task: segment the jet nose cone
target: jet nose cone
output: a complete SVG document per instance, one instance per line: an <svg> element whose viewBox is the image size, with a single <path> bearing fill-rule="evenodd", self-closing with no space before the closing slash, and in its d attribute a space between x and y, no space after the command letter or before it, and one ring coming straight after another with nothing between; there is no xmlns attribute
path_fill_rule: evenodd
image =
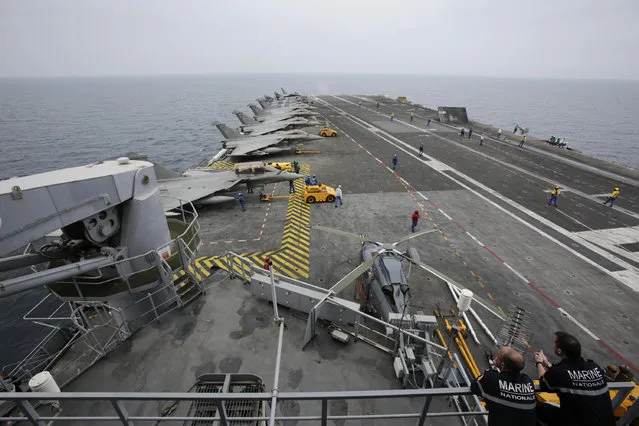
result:
<svg viewBox="0 0 639 426"><path fill-rule="evenodd" d="M280 176L285 178L288 180L292 180L300 178L304 178L305 176L303 175L290 172L282 172L280 175Z"/></svg>

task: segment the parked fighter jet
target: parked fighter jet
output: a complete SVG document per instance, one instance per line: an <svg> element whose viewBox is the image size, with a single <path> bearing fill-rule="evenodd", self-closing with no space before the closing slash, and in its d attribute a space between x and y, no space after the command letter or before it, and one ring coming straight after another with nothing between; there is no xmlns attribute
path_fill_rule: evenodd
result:
<svg viewBox="0 0 639 426"><path fill-rule="evenodd" d="M304 177L301 175L282 171L266 165L260 161L250 163L237 163L233 170L221 171L187 170L181 175L158 164L154 164L165 211L171 210L180 206L180 200L192 202L196 207L216 204L235 200L234 195L227 194L246 187L250 192L255 188L262 187L266 184L292 180Z"/></svg>
<svg viewBox="0 0 639 426"><path fill-rule="evenodd" d="M306 127L321 124L317 121L299 117L294 117L285 120L279 121L259 123L258 124L244 125L240 126L243 133L247 134L251 134L251 136L262 135L285 130L289 130L297 128Z"/></svg>
<svg viewBox="0 0 639 426"><path fill-rule="evenodd" d="M225 139L222 143L224 148L230 151L227 155L234 157L264 155L297 149L295 143L306 141L322 139L320 136L310 134L301 130L282 131L271 134L256 136L243 135L236 130L232 129L223 123L214 123Z"/></svg>
<svg viewBox="0 0 639 426"><path fill-rule="evenodd" d="M279 97L285 98L294 97L300 97L301 95L300 96L298 92L291 93L287 93L284 88L281 88L282 94L280 95L279 93L275 92L274 93L279 100Z"/></svg>
<svg viewBox="0 0 639 426"><path fill-rule="evenodd" d="M239 111L233 111L243 125L254 125L262 123L268 123L282 121L297 117L308 118L318 116L319 113L306 109L301 109L285 112L278 110L272 112L264 113L260 112L253 117L250 117L249 115Z"/></svg>
<svg viewBox="0 0 639 426"><path fill-rule="evenodd" d="M307 107L283 107L269 108L265 102L266 107L262 106L262 108L252 103L249 106L255 115L255 118L261 121L260 118L265 119L271 119L277 116L288 116L292 117L297 116L304 117L317 116L321 114Z"/></svg>

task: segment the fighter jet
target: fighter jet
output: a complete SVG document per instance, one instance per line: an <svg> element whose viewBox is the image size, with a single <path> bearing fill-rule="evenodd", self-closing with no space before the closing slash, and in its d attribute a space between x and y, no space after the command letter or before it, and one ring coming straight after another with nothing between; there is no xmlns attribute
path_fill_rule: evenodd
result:
<svg viewBox="0 0 639 426"><path fill-rule="evenodd" d="M306 109L282 110L279 109L266 111L266 110L259 108L251 103L250 107L255 114L250 121L260 123L275 122L297 117L309 118L319 116L319 113ZM238 114L244 114L238 111L232 112L242 120Z"/></svg>
<svg viewBox="0 0 639 426"><path fill-rule="evenodd" d="M277 121L272 121L261 123L240 126L243 133L253 136L262 135L272 133L279 131L289 130L298 128L311 126L321 124L316 120L311 120L299 117L294 117L285 120Z"/></svg>
<svg viewBox="0 0 639 426"><path fill-rule="evenodd" d="M298 97L302 96L297 92L291 93L287 93L284 88L281 88L282 93L281 95L275 91L274 93L277 98L279 99L281 98Z"/></svg>
<svg viewBox="0 0 639 426"><path fill-rule="evenodd" d="M258 98L257 101L260 105L259 107L253 103L247 105L252 108L257 108L260 112L267 113L281 113L290 112L298 110L312 111L315 108L305 103L297 102L269 102L263 99ZM255 107L251 107L252 104Z"/></svg>
<svg viewBox="0 0 639 426"><path fill-rule="evenodd" d="M234 193L239 189L246 188L250 191L258 187L262 187L267 184L292 180L304 177L301 175L282 171L266 165L261 162L250 162L248 163L237 163L233 170L217 171L195 170L187 170L181 175L158 164L154 164L160 190L165 211L169 211L180 206L180 200L192 202L196 207L212 205L235 200Z"/></svg>
<svg viewBox="0 0 639 426"><path fill-rule="evenodd" d="M294 106L301 107L310 107L308 101L302 98L293 98L276 100L269 96L265 96L256 100L266 103L270 107L296 107Z"/></svg>
<svg viewBox="0 0 639 426"><path fill-rule="evenodd" d="M306 141L322 139L319 135L313 135L301 130L282 131L267 135L253 136L243 135L237 131L228 127L223 123L214 123L225 139L222 143L224 148L230 151L227 155L234 157L265 155L287 151L296 150L295 143Z"/></svg>

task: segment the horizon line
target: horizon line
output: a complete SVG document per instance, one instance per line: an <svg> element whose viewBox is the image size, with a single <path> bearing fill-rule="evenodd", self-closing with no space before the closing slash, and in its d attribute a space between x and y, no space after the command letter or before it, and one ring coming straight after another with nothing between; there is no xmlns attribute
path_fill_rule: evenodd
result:
<svg viewBox="0 0 639 426"><path fill-rule="evenodd" d="M574 81L639 81L639 78L611 77L565 77L543 76L521 76L487 75L449 74L445 74L410 72L355 72L346 71L342 72L235 72L213 73L169 73L147 74L105 74L83 75L8 75L4 76L0 75L0 80L22 80L49 79L94 78L131 78L176 77L222 77L271 76L279 75L288 76L321 75L332 76L360 76L364 75L373 76L405 76L438 77L502 79L533 80L551 80Z"/></svg>

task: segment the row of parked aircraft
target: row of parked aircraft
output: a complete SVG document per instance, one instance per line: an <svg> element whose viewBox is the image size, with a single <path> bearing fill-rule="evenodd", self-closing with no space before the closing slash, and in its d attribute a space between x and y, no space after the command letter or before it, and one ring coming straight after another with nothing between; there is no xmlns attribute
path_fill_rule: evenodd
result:
<svg viewBox="0 0 639 426"><path fill-rule="evenodd" d="M254 117L238 111L233 111L242 124L237 130L220 123L214 123L224 137L222 150L208 163L227 157L243 158L260 156L298 149L296 144L305 141L321 139L320 136L310 134L300 128L321 124L315 119L319 114L308 104L305 98L296 93L287 93L283 88L281 94L275 92L275 98L268 96L258 99L259 106L254 104L249 105ZM237 162L232 170L191 169L181 174L155 163L155 169L166 212L176 208L184 201L192 202L196 207L207 206L237 200L239 190L246 189L250 192L267 184L292 180L303 177L299 174L283 171L259 162Z"/></svg>
<svg viewBox="0 0 639 426"><path fill-rule="evenodd" d="M218 122L214 123L224 138L222 142L224 148L210 161L215 161L225 157L237 157L258 156L295 150L297 143L319 139L320 136L311 134L301 129L305 127L320 125L316 118L319 114L310 106L305 98L296 93L290 94L282 89L282 94L275 92L276 98L268 96L258 99L259 106L253 103L248 105L255 116L251 117L240 111L233 111L241 123L239 129L233 129L226 125Z"/></svg>

